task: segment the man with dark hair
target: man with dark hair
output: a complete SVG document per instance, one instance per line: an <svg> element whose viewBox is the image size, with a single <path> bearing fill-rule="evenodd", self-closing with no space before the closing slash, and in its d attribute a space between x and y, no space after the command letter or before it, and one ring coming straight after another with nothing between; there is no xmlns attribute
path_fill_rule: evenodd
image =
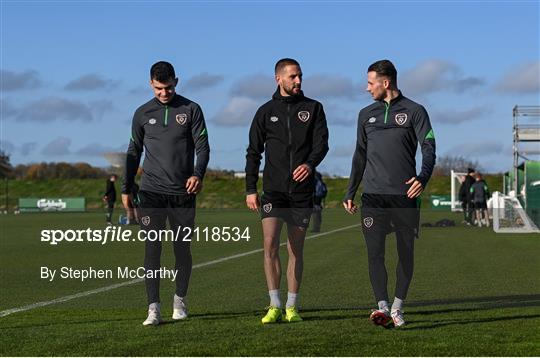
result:
<svg viewBox="0 0 540 358"><path fill-rule="evenodd" d="M284 59L280 59L275 65L275 74L282 72L285 67L288 66L295 66L300 67L300 65L296 60L289 58L282 58Z"/></svg>
<svg viewBox="0 0 540 358"><path fill-rule="evenodd" d="M353 201L360 182L363 182L362 206L361 211L363 232L367 248L370 279L378 305L369 318L376 324L385 326L392 323L397 327L405 324L402 312L402 304L406 297L413 273L414 253L414 240L418 235L419 214L417 200L430 178L435 164L435 141L428 114L423 106L403 96L397 85L397 71L389 60L381 60L369 66L367 75L368 81L367 90L376 102L362 109L359 114L356 147L353 158L348 188L343 204L347 212L354 214L358 209ZM396 233L398 257L396 287L394 301L390 310L388 306L387 275L384 257L386 235L392 231L392 226ZM420 174L416 174L415 154L419 142L422 154L422 165Z"/></svg>
<svg viewBox="0 0 540 358"><path fill-rule="evenodd" d="M475 173L475 182L471 185L470 190L472 205L476 214L476 223L480 228L483 222L486 227L490 227L489 219L489 215L487 206L487 202L490 196L489 188L488 188L487 184L480 173Z"/></svg>
<svg viewBox="0 0 540 358"><path fill-rule="evenodd" d="M459 195L460 200L461 200L464 217L464 222L468 225L472 225L473 221L473 217L474 207L472 201L472 197L470 191L471 186L475 183L475 170L472 168L468 168L467 173L461 185Z"/></svg>
<svg viewBox="0 0 540 358"><path fill-rule="evenodd" d="M112 225L112 218L114 207L116 200L116 193L115 182L117 177L116 174L111 174L109 178L106 183L106 191L103 197L103 201L106 203L107 207L106 222L108 226Z"/></svg>
<svg viewBox="0 0 540 358"><path fill-rule="evenodd" d="M146 152L139 194L140 220L142 231L166 229L166 219L175 233L185 227L192 229L194 225L196 196L201 189L209 158L210 150L205 122L200 106L191 100L176 94L175 88L178 83L173 66L169 63L161 61L153 65L150 72L150 83L155 97L137 109L133 117L131 138L127 153L126 170L122 191L122 202L128 202L143 150ZM187 318L186 296L192 268L192 260L189 241L177 240L173 242L175 258L176 289L173 301L173 319L177 320ZM149 307L148 316L142 325L158 325L161 321L159 286L159 278L148 274L150 272L159 272L162 245L160 241L146 240L145 245L145 255L144 266L147 273L145 283Z"/></svg>
<svg viewBox="0 0 540 358"><path fill-rule="evenodd" d="M262 319L262 324L273 323L282 320L282 311L279 293L281 274L281 266L279 256L279 241L283 222L287 222L288 236L288 251L289 257L287 273L288 295L285 318L289 323L303 320L298 313L297 297L302 277L304 241L313 206L313 173L328 151L328 131L323 106L318 102L305 96L301 90L302 72L297 61L290 59L281 59L275 66L275 77L278 87L271 100L259 108L251 124L246 160L246 203L249 209L257 211L262 207L261 215L264 240L264 268L270 299L270 306L267 313ZM257 190L259 168L263 152L265 152L265 165L263 177L263 194L260 201Z"/></svg>

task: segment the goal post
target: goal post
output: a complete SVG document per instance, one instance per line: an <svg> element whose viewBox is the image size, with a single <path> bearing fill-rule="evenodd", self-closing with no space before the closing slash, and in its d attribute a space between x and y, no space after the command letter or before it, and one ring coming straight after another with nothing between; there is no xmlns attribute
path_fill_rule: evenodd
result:
<svg viewBox="0 0 540 358"><path fill-rule="evenodd" d="M529 217L519 201L515 196L505 195L497 191L493 193L492 200L493 222L493 228L496 233L540 233L539 229Z"/></svg>
<svg viewBox="0 0 540 358"><path fill-rule="evenodd" d="M462 210L461 202L459 198L459 191L462 184L467 174L468 173L458 172L451 170L451 212L459 211L463 211Z"/></svg>

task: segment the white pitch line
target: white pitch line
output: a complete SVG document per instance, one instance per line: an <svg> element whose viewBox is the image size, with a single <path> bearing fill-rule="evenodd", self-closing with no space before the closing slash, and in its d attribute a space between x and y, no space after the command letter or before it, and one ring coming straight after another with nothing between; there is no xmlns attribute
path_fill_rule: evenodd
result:
<svg viewBox="0 0 540 358"><path fill-rule="evenodd" d="M43 301L20 307L8 309L0 312L0 317L4 317L14 313L31 310L37 308L64 302L83 297L116 289L122 287L142 282L145 279L136 279L132 280L107 286L100 288L82 292L71 295L61 297L48 301ZM262 248L245 252L198 264L193 265L193 269L204 267L242 257L261 252L264 250ZM306 240L317 238L348 229L359 226L361 224L355 224L326 232L306 237ZM287 244L286 242L279 244L283 246Z"/></svg>

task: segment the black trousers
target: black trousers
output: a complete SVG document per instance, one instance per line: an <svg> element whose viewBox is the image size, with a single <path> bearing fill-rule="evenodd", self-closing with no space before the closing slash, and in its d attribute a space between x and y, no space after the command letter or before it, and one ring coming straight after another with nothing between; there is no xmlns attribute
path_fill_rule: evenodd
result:
<svg viewBox="0 0 540 358"><path fill-rule="evenodd" d="M106 221L107 223L112 222L112 216L113 214L115 201L107 201L107 208Z"/></svg>
<svg viewBox="0 0 540 358"><path fill-rule="evenodd" d="M191 194L179 195L172 195L157 193L146 191L139 191L139 197L140 201L139 205L140 221L141 230L145 230L148 234L150 230L162 230L166 229L166 221L169 221L170 229L175 233L185 227L194 228L196 196ZM190 248L190 241L183 240L184 236L182 230L178 240L172 242L175 258L175 269L177 273L176 280L176 294L181 297L186 296L192 269L192 258ZM145 249L144 266L146 271L152 270L159 270L161 263L162 240L145 240ZM145 281L148 303L160 302L159 288L161 279L157 278L146 278Z"/></svg>
<svg viewBox="0 0 540 358"><path fill-rule="evenodd" d="M361 211L362 221L362 228L367 248L369 275L375 298L377 302L383 300L388 301L388 292L387 285L388 277L385 262L385 242L387 234L396 231L398 262L396 273L397 277L395 291L395 296L401 299L405 299L413 276L414 260L414 241L418 234L419 212L416 199L410 199L405 196L397 195L371 194L363 194Z"/></svg>

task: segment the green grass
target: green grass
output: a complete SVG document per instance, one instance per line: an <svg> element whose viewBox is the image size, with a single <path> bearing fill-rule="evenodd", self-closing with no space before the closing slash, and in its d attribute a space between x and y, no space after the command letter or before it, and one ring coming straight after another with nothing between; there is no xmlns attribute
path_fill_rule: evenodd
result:
<svg viewBox="0 0 540 358"><path fill-rule="evenodd" d="M18 198L31 197L85 197L88 210L98 210L103 208L102 198L105 188L105 179L55 179L42 181L22 180L10 180L8 185L9 193L9 206L12 210L18 203ZM199 208L230 208L243 209L245 205L245 180L221 177L207 177L204 181L204 188L197 198ZM349 179L335 179L325 178L328 188L328 196L326 200L326 206L330 208L340 207ZM427 206L430 194L450 194L450 177L443 176L441 177L433 177L430 181L423 196ZM502 175L487 175L485 178L491 191L502 191ZM0 208L5 208L5 182L1 182L0 188ZM117 191L120 192L120 184L116 183Z"/></svg>
<svg viewBox="0 0 540 358"><path fill-rule="evenodd" d="M305 268L300 300L304 323L261 326L260 319L268 299L262 266L262 252L194 269L189 292L190 317L186 322L171 323L173 283L162 279L161 294L166 324L156 327L143 327L141 323L146 315L144 285L139 283L53 305L0 317L0 356L33 356L118 356L200 356L204 355L247 356L426 356L540 356L540 286L539 275L540 235L498 235L489 229L458 226L451 228L424 228L416 245L415 274L405 308L408 325L403 329L385 330L368 322L367 317L374 303L368 276L365 247L359 226L306 241ZM88 243L64 243L54 247L38 241L40 230L48 228L103 228L104 217L96 213L80 214L34 214L0 217L1 236L0 259L0 311L113 284L117 280L58 280L47 282L39 278L39 266L111 267L127 265L136 267L142 264L143 248L142 243L118 243L103 245ZM256 215L244 210L198 210L197 226L250 226L251 241L233 243L193 242L194 265L261 248L260 223ZM359 223L359 216L347 216L340 210L325 210L324 231ZM396 259L395 240L391 234L387 241L387 263L390 293L394 284ZM460 221L458 214L424 211L422 221L434 222L444 217ZM171 243L164 243L162 264L170 267L173 261ZM286 250L282 248L282 265L286 263Z"/></svg>

